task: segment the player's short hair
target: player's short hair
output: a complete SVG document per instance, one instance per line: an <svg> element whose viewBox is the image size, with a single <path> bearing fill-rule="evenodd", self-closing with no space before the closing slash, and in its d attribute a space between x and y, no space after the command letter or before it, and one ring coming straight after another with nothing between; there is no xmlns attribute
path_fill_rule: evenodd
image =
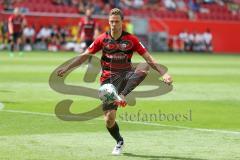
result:
<svg viewBox="0 0 240 160"><path fill-rule="evenodd" d="M124 17L123 13L120 9L116 8L114 8L110 11L109 16L114 15L119 15L123 21Z"/></svg>

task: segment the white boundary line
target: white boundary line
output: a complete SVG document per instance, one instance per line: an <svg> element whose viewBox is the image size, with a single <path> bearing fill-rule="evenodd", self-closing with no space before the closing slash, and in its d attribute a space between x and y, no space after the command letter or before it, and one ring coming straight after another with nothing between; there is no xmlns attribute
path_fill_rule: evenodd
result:
<svg viewBox="0 0 240 160"><path fill-rule="evenodd" d="M215 129L211 129L197 128L184 127L184 126L169 125L154 123L146 122L130 121L118 121L121 122L133 124L145 125L152 126L166 127L182 129L193 130L207 132L214 132L230 134L235 134L240 135L240 132L236 131L219 130ZM43 116L56 117L56 115L54 114L49 113L33 112L28 111L14 110L7 109L1 110L1 108L0 107L0 112L4 112L15 113L27 114ZM103 119L97 118L96 118L92 120L103 121ZM2 104L1 102L0 104Z"/></svg>

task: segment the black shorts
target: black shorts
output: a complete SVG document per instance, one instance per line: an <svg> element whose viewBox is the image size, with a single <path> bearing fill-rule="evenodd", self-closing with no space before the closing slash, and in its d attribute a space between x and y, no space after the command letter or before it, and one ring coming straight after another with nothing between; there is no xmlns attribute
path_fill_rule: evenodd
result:
<svg viewBox="0 0 240 160"><path fill-rule="evenodd" d="M86 46L87 49L93 42L93 40L85 40Z"/></svg>
<svg viewBox="0 0 240 160"><path fill-rule="evenodd" d="M118 94L122 92L124 90L128 80L131 75L134 74L134 69L132 69L132 70L120 72L118 74L117 72L112 76L104 81L103 81L101 85L109 83L113 84L117 90ZM114 103L107 104L103 103L103 111L110 110L117 110L118 106L113 104Z"/></svg>
<svg viewBox="0 0 240 160"><path fill-rule="evenodd" d="M16 32L12 34L12 39L14 43L17 43L17 40L22 37L22 32Z"/></svg>

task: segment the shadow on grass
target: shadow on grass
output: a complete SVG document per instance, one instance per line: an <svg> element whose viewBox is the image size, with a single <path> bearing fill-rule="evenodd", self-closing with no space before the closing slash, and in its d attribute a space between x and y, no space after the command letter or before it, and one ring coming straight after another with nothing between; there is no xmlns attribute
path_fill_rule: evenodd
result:
<svg viewBox="0 0 240 160"><path fill-rule="evenodd" d="M19 102L9 101L0 101L0 103L7 104L19 104Z"/></svg>
<svg viewBox="0 0 240 160"><path fill-rule="evenodd" d="M15 91L7 90L0 90L0 92L5 93L13 93Z"/></svg>
<svg viewBox="0 0 240 160"><path fill-rule="evenodd" d="M145 159L156 160L166 159L173 160L206 160L208 159L193 158L184 157L170 156L163 156L147 155L138 154L128 153L123 153L123 156L132 157L136 157Z"/></svg>

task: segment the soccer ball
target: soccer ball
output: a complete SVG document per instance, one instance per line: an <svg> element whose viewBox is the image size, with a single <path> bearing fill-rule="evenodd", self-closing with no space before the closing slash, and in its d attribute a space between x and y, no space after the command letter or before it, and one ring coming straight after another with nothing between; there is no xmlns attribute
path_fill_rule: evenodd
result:
<svg viewBox="0 0 240 160"><path fill-rule="evenodd" d="M119 97L116 89L115 86L109 83L102 85L99 89L99 96L100 100L104 103L110 103L117 99L121 98Z"/></svg>

